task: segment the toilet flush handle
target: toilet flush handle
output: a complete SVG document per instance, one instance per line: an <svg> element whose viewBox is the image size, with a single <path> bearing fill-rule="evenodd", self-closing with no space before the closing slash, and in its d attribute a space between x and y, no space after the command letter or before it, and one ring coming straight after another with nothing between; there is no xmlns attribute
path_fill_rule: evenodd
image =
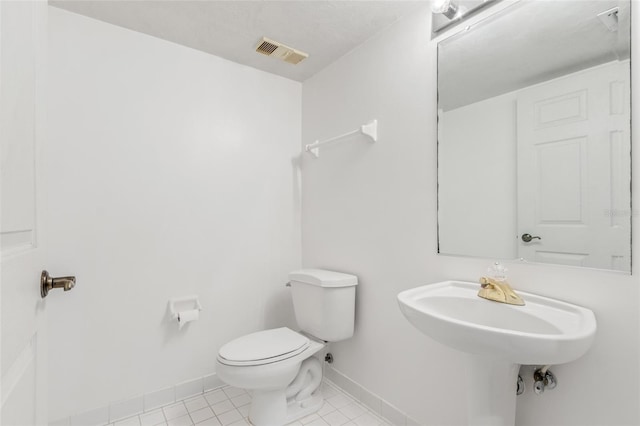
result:
<svg viewBox="0 0 640 426"><path fill-rule="evenodd" d="M288 282L284 285L287 287L291 287L291 282Z"/></svg>

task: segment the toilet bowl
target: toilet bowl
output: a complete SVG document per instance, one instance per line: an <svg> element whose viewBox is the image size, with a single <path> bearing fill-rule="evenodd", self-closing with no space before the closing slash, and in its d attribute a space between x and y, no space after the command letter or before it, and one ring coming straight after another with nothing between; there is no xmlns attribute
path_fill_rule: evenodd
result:
<svg viewBox="0 0 640 426"><path fill-rule="evenodd" d="M227 384L250 391L252 399L249 411L249 419L254 426L280 426L317 411L322 405L323 399L319 388L322 380L322 364L314 355L325 347L327 342L338 341L352 337L354 329L356 276L327 270L307 269L290 273L289 277L296 320L302 331L297 332L285 327L266 330L242 336L222 346L217 356L216 371L219 378Z"/></svg>
<svg viewBox="0 0 640 426"><path fill-rule="evenodd" d="M230 342L221 348L217 360L217 374L220 379L229 385L249 390L253 396L248 417L255 426L276 426L285 424L315 411L321 407L323 400L319 388L322 378L322 367L320 361L312 356L323 348L326 344L311 339L288 328L280 328L262 331L244 336Z"/></svg>

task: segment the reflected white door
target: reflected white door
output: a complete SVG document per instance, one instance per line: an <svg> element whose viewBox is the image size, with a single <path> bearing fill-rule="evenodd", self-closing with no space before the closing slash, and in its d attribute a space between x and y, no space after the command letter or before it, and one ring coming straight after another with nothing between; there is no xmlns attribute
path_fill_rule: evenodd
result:
<svg viewBox="0 0 640 426"><path fill-rule="evenodd" d="M517 103L518 163L518 206L519 256L529 261L563 264L630 271L630 137L629 60L604 65L564 77L523 90L519 95ZM526 242L521 239L524 233L541 238Z"/></svg>
<svg viewBox="0 0 640 426"><path fill-rule="evenodd" d="M46 1L0 1L0 168L1 190L0 194L1 304L1 424L6 425L34 425L47 423L46 396L47 389L46 330L45 305L40 296L39 279L43 264L43 249L38 237L39 231L37 213L37 155L43 127L43 83L44 47L46 43Z"/></svg>

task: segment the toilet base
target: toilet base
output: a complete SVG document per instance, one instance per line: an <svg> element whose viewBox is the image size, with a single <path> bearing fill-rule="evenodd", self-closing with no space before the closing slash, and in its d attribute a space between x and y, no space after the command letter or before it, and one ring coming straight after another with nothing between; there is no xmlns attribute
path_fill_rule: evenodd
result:
<svg viewBox="0 0 640 426"><path fill-rule="evenodd" d="M302 401L296 401L294 397L289 401L286 400L285 392L283 390L267 391L253 391L249 415L249 419L252 425L259 426L281 426L292 422L308 415L320 409L324 401L321 390L317 389L310 397Z"/></svg>
<svg viewBox="0 0 640 426"><path fill-rule="evenodd" d="M318 410L322 405L323 399L320 387L322 380L322 365L318 359L312 356L302 362L297 375L286 389L272 390L256 390L252 392L253 396L249 412L249 419L254 426L280 426L294 421Z"/></svg>
<svg viewBox="0 0 640 426"><path fill-rule="evenodd" d="M249 412L249 419L252 425L259 426L277 426L285 423L287 416L287 410L286 397L283 390L262 391L256 390L252 392L252 399Z"/></svg>
<svg viewBox="0 0 640 426"><path fill-rule="evenodd" d="M287 407L287 415L285 424L287 424L311 414L317 411L322 407L324 400L321 390L317 389L308 399L300 402L294 400L289 403Z"/></svg>

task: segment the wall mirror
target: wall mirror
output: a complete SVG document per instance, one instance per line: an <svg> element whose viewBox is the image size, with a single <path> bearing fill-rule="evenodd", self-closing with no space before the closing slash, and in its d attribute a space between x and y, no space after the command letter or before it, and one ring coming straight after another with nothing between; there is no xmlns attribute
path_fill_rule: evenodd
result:
<svg viewBox="0 0 640 426"><path fill-rule="evenodd" d="M530 262L550 263L630 272L631 267L630 44L630 1L527 1L521 0L438 43L438 251L442 254L502 259L520 259Z"/></svg>

